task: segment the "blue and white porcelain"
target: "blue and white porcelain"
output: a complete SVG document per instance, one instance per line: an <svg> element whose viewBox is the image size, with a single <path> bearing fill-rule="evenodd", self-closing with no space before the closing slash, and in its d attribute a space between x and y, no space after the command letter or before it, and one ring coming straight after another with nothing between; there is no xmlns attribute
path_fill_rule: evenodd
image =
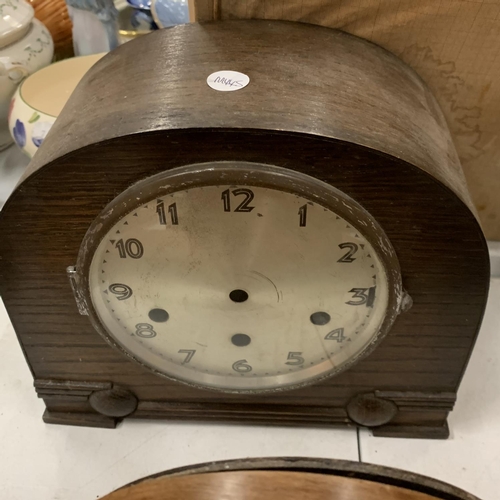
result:
<svg viewBox="0 0 500 500"><path fill-rule="evenodd" d="M141 31L148 31L157 30L158 28L154 20L150 11L146 10L134 9L132 13L130 23L134 30Z"/></svg>
<svg viewBox="0 0 500 500"><path fill-rule="evenodd" d="M149 11L151 8L151 0L127 0L127 3L131 6L136 9L145 10Z"/></svg>
<svg viewBox="0 0 500 500"><path fill-rule="evenodd" d="M189 22L189 11L188 0L151 0L151 11L154 19L160 28L165 28Z"/></svg>

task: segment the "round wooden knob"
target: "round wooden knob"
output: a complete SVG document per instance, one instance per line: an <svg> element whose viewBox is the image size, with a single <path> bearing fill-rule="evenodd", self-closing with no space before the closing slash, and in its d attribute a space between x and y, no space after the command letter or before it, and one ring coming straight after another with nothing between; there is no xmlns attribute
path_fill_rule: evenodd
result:
<svg viewBox="0 0 500 500"><path fill-rule="evenodd" d="M355 397L348 403L347 410L348 416L357 424L368 427L376 427L387 423L391 421L397 413L398 410L396 405L391 401L376 397L372 394L363 394Z"/></svg>
<svg viewBox="0 0 500 500"><path fill-rule="evenodd" d="M103 415L111 417L124 417L130 415L137 407L138 402L136 396L130 391L120 388L113 388L92 393L89 399L90 404L92 408Z"/></svg>

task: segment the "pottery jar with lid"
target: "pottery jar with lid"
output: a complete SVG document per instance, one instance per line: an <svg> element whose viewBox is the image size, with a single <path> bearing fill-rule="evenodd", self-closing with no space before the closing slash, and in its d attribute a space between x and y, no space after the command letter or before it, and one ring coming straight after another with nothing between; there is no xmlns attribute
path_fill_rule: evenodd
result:
<svg viewBox="0 0 500 500"><path fill-rule="evenodd" d="M34 11L31 5L23 0L0 0L0 150L4 149L13 142L8 127L8 116L11 99L18 85L26 76L51 63L53 55L53 41L47 29L41 22L34 18Z"/></svg>

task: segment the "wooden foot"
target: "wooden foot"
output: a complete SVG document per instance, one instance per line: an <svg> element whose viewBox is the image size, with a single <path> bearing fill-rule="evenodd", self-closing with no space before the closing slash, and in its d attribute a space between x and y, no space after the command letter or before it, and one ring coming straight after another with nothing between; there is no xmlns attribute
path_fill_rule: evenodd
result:
<svg viewBox="0 0 500 500"><path fill-rule="evenodd" d="M79 413L57 412L50 412L46 410L43 416L43 422L50 424L82 426L114 429L117 423L117 419L108 417L102 415L91 413Z"/></svg>
<svg viewBox="0 0 500 500"><path fill-rule="evenodd" d="M386 425L376 428L371 429L374 436L379 437L415 438L420 439L447 439L450 434L447 422L441 426L428 426L396 425Z"/></svg>

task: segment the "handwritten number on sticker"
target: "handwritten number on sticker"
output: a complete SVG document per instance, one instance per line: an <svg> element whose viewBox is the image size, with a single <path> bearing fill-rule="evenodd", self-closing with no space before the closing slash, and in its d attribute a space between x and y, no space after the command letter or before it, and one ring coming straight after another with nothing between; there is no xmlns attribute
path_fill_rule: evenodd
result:
<svg viewBox="0 0 500 500"><path fill-rule="evenodd" d="M239 90L247 86L250 81L248 76L239 72L227 70L221 70L223 71L218 71L208 76L207 83L212 89L223 92L230 92Z"/></svg>

